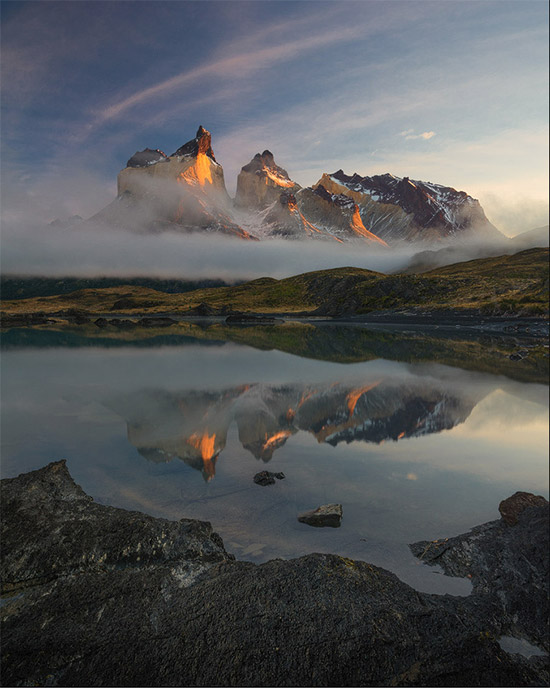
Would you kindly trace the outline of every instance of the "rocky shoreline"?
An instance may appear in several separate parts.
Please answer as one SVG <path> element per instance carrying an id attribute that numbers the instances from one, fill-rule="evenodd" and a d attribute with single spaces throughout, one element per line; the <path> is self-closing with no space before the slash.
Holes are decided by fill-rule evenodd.
<path id="1" fill-rule="evenodd" d="M 412 544 L 413 553 L 429 562 L 440 563 L 448 574 L 472 577 L 473 591 L 467 598 L 419 593 L 382 568 L 333 555 L 311 554 L 291 561 L 275 560 L 259 565 L 235 560 L 209 523 L 186 519 L 174 522 L 95 503 L 72 479 L 63 461 L 2 482 L 2 677 L 4 685 L 46 685 L 345 686 L 539 686 L 548 685 L 548 628 L 548 501 L 522 501 L 513 526 L 503 519 L 474 528 L 470 533 L 439 542 Z M 505 651 L 498 640 L 506 635 L 537 645 L 539 656 L 526 657 Z"/>
<path id="2" fill-rule="evenodd" d="M 100 329 L 111 326 L 118 329 L 151 328 L 167 328 L 182 321 L 207 320 L 217 321 L 221 319 L 228 325 L 239 326 L 254 326 L 276 325 L 284 323 L 286 319 L 317 323 L 323 322 L 404 328 L 415 328 L 428 331 L 435 329 L 450 330 L 461 328 L 463 332 L 472 332 L 548 340 L 550 332 L 550 323 L 547 317 L 528 317 L 516 315 L 487 316 L 480 313 L 448 310 L 427 312 L 417 311 L 383 311 L 362 315 L 351 314 L 327 317 L 320 313 L 279 313 L 277 317 L 263 313 L 246 313 L 216 309 L 204 305 L 188 313 L 133 313 L 129 314 L 93 313 L 77 310 L 52 313 L 39 312 L 2 314 L 0 320 L 0 328 L 5 330 L 13 328 L 31 328 L 50 325 L 81 325 L 94 324 Z"/>

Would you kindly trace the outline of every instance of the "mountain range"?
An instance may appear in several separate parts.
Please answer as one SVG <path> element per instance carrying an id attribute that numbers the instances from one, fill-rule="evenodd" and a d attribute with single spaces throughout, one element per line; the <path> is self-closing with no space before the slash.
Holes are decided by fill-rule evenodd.
<path id="1" fill-rule="evenodd" d="M 479 202 L 465 192 L 430 182 L 401 178 L 388 174 L 370 176 L 347 175 L 341 169 L 331 174 L 326 173 L 312 186 L 303 188 L 289 177 L 287 171 L 278 165 L 269 149 L 258 153 L 239 172 L 235 199 L 231 199 L 226 189 L 223 170 L 213 152 L 210 132 L 200 126 L 194 138 L 184 144 L 169 156 L 160 150 L 147 148 L 134 154 L 118 176 L 118 192 L 115 200 L 86 222 L 127 229 L 135 232 L 148 233 L 165 231 L 218 233 L 246 240 L 259 240 L 277 237 L 289 239 L 322 239 L 339 243 L 353 241 L 384 249 L 402 242 L 438 242 L 464 237 L 485 240 L 504 239 L 503 235 L 489 222 Z"/>

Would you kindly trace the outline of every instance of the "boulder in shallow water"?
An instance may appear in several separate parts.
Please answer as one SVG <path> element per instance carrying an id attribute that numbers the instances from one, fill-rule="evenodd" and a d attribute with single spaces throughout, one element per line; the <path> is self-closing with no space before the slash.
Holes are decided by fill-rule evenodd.
<path id="1" fill-rule="evenodd" d="M 255 483 L 263 486 L 275 483 L 275 479 L 281 480 L 285 478 L 285 474 L 281 472 L 277 472 L 261 471 L 255 475 L 253 479 Z"/>
<path id="2" fill-rule="evenodd" d="M 513 526 L 517 524 L 519 515 L 528 507 L 537 506 L 545 506 L 549 504 L 543 496 L 519 491 L 510 497 L 502 501 L 499 505 L 499 511 L 503 519 L 508 525 Z"/>
<path id="3" fill-rule="evenodd" d="M 298 517 L 298 521 L 317 527 L 340 527 L 343 512 L 341 504 L 329 504 L 327 505 L 323 505 L 313 510 L 302 513 Z"/>

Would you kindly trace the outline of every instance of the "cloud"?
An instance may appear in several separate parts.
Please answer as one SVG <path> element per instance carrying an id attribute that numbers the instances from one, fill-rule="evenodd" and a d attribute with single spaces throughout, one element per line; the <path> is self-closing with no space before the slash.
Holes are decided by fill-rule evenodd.
<path id="1" fill-rule="evenodd" d="M 8 242 L 8 237 L 15 231 L 25 231 L 25 226 L 34 227 L 39 241 L 47 230 L 45 224 L 55 219 L 76 215 L 86 218 L 97 212 L 111 202 L 116 194 L 116 178 L 110 179 L 83 167 L 77 162 L 73 161 L 64 166 L 55 166 L 45 175 L 41 169 L 28 171 L 25 167 L 14 166 L 10 174 L 3 174 L 1 193 L 1 213 L 4 240 Z"/>
<path id="2" fill-rule="evenodd" d="M 152 101 L 209 76 L 217 77 L 226 79 L 230 78 L 247 79 L 253 74 L 278 63 L 296 60 L 303 54 L 319 47 L 356 39 L 362 35 L 363 31 L 361 25 L 328 31 L 315 35 L 292 40 L 273 46 L 260 48 L 209 62 L 191 70 L 181 72 L 159 83 L 139 90 L 120 101 L 102 110 L 91 125 L 85 129 L 85 135 L 89 134 L 94 128 L 102 125 L 111 119 L 118 118 L 128 110 L 142 103 Z"/>
<path id="3" fill-rule="evenodd" d="M 80 224 L 66 230 L 46 225 L 37 218 L 20 216 L 8 217 L 4 223 L 1 260 L 3 274 L 65 276 L 141 276 L 195 279 L 216 277 L 228 280 L 257 278 L 264 276 L 282 278 L 310 271 L 337 267 L 354 266 L 384 272 L 389 272 L 404 266 L 412 253 L 417 251 L 418 247 L 389 251 L 362 243 L 337 244 L 329 241 L 291 241 L 279 239 L 252 242 L 203 233 L 179 234 L 174 232 L 146 235 L 140 235 L 110 227 L 97 227 L 90 223 Z"/>
<path id="4" fill-rule="evenodd" d="M 400 132 L 400 136 L 402 136 L 407 140 L 421 139 L 428 140 L 435 136 L 436 134 L 435 132 L 431 131 L 424 132 L 420 134 L 414 134 L 414 129 L 411 129 Z"/>
<path id="5" fill-rule="evenodd" d="M 527 129 L 513 128 L 478 136 L 477 140 L 466 143 L 459 139 L 446 138 L 423 152 L 415 151 L 406 151 L 402 148 L 381 150 L 368 161 L 356 154 L 341 160 L 349 169 L 363 175 L 390 172 L 396 175 L 440 183 L 466 192 L 480 201 L 489 219 L 499 229 L 512 236 L 522 231 L 548 224 L 548 126 L 544 125 Z"/>
<path id="6" fill-rule="evenodd" d="M 549 208 L 548 199 L 532 197 L 526 189 L 519 194 L 515 193 L 516 189 L 514 184 L 510 183 L 500 187 L 494 187 L 494 191 L 483 194 L 483 206 L 486 213 L 490 218 L 492 222 L 509 236 L 514 236 L 528 230 L 548 225 L 548 216 Z"/>

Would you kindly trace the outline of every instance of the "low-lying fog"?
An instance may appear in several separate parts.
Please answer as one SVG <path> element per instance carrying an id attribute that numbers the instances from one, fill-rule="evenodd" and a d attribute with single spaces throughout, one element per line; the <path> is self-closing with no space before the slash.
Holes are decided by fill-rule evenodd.
<path id="1" fill-rule="evenodd" d="M 303 241 L 276 239 L 259 242 L 228 238 L 213 234 L 180 234 L 168 232 L 145 236 L 114 228 L 96 227 L 87 223 L 67 228 L 54 227 L 45 223 L 13 220 L 3 227 L 1 265 L 3 275 L 54 276 L 130 276 L 175 277 L 188 279 L 219 278 L 229 281 L 269 276 L 280 278 L 314 270 L 350 266 L 389 273 L 406 269 L 414 255 L 413 263 L 425 262 L 426 256 L 417 254 L 426 250 L 439 250 L 438 255 L 428 254 L 433 265 L 446 264 L 488 255 L 512 253 L 528 246 L 516 246 L 507 238 L 491 246 L 470 241 L 448 249 L 443 246 L 404 245 L 387 249 L 362 243 L 338 244 L 332 241 L 307 240 Z"/>

